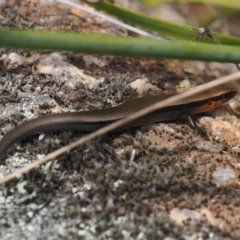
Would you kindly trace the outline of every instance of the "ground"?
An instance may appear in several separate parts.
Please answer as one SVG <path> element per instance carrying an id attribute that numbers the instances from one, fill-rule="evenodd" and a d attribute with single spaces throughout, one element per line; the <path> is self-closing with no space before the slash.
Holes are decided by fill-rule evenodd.
<path id="1" fill-rule="evenodd" d="M 100 141 L 91 141 L 59 157 L 52 163 L 44 165 L 15 180 L 1 186 L 0 199 L 0 239 L 163 239 L 238 239 L 240 235 L 239 154 L 240 124 L 236 113 L 227 105 L 218 109 L 197 117 L 198 125 L 205 129 L 210 139 L 209 143 L 181 121 L 147 125 L 138 128 L 110 134 Z M 143 83 L 144 89 L 141 94 L 157 94 L 183 91 L 189 88 L 209 81 L 235 69 L 232 65 L 209 64 L 183 61 L 103 56 L 88 56 L 81 54 L 48 52 L 10 49 L 1 49 L 0 62 L 0 122 L 1 136 L 16 125 L 31 118 L 55 112 L 84 110 L 108 107 L 119 104 L 141 93 L 131 86 Z M 125 31 L 95 17 L 82 13 L 78 16 L 74 15 L 72 10 L 54 5 L 44 5 L 37 1 L 15 1 L 11 0 L 0 7 L 1 25 L 5 27 L 12 27 L 102 33 L 126 34 Z M 58 132 L 33 137 L 19 143 L 9 150 L 5 159 L 0 163 L 0 174 L 3 176 L 33 161 L 37 158 L 71 142 L 84 135 L 84 133 Z M 237 103 L 237 96 L 231 106 Z"/>

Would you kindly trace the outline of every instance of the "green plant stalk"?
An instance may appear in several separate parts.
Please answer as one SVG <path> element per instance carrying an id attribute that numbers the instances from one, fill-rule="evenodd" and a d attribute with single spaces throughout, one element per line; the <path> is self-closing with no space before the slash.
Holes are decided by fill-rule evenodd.
<path id="1" fill-rule="evenodd" d="M 60 51 L 69 51 L 81 53 L 91 54 L 127 56 L 136 57 L 148 57 L 160 59 L 184 59 L 208 61 L 239 63 L 240 61 L 240 47 L 219 45 L 203 43 L 187 42 L 160 41 L 152 39 L 148 39 L 128 37 L 117 37 L 105 35 L 95 35 L 71 33 L 58 33 L 24 30 L 12 30 L 0 29 L 0 47 L 24 48 L 33 49 Z"/>
<path id="2" fill-rule="evenodd" d="M 209 4 L 214 6 L 215 4 L 214 12 L 207 10 L 207 12 L 204 11 L 206 10 L 202 10 L 196 13 L 195 11 L 195 15 L 194 15 L 197 20 L 198 24 L 198 26 L 204 27 L 208 27 L 211 23 L 215 21 L 217 16 L 221 16 L 223 18 L 228 18 L 237 14 L 239 10 L 238 11 L 237 7 L 232 8 L 228 8 L 228 1 L 224 0 L 225 1 L 207 0 L 185 0 L 184 2 L 185 4 L 189 3 L 189 6 L 192 3 L 204 3 L 201 5 L 205 5 Z M 148 7 L 152 8 L 156 7 L 160 7 L 163 3 L 167 2 L 171 3 L 175 1 L 180 3 L 184 1 L 180 0 L 139 0 L 140 2 L 144 4 Z M 239 6 L 240 6 L 240 2 L 234 0 L 229 4 L 235 4 Z"/>
<path id="3" fill-rule="evenodd" d="M 228 8 L 236 9 L 240 9 L 240 1 L 236 0 L 151 0 L 153 1 L 146 0 L 142 0 L 140 1 L 146 4 L 151 6 L 155 6 L 158 4 L 167 3 L 171 3 L 175 2 L 180 3 L 199 3 L 211 5 Z"/>
<path id="4" fill-rule="evenodd" d="M 98 2 L 96 3 L 92 3 L 91 5 L 99 10 L 103 11 L 118 18 L 123 21 L 133 24 L 146 29 L 150 31 L 154 31 L 159 33 L 164 36 L 171 37 L 182 40 L 187 40 L 189 41 L 195 36 L 196 32 L 190 30 L 194 27 L 190 26 L 177 24 L 158 19 L 152 18 L 145 15 L 130 11 L 116 6 L 110 3 L 104 2 Z M 226 36 L 218 33 L 213 32 L 213 34 L 216 34 L 216 38 L 223 44 L 232 45 L 240 45 L 240 39 L 238 38 Z"/>

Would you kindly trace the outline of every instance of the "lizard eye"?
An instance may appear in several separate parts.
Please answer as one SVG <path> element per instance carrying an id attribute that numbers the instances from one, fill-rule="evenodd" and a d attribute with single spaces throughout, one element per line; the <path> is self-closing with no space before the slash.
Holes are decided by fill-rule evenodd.
<path id="1" fill-rule="evenodd" d="M 225 93 L 223 96 L 223 99 L 230 99 L 236 95 L 236 92 L 232 91 L 234 92 Z"/>
<path id="2" fill-rule="evenodd" d="M 229 94 L 227 93 L 223 95 L 223 99 L 227 99 L 229 96 Z"/>

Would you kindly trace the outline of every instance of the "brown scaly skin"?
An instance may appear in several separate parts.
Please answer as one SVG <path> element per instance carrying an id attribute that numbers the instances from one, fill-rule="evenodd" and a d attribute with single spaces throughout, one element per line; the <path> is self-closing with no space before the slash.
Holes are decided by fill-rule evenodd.
<path id="1" fill-rule="evenodd" d="M 19 125 L 8 132 L 6 134 L 0 141 L 0 159 L 3 157 L 8 148 L 12 146 L 14 143 L 31 136 L 35 134 L 58 130 L 72 130 L 86 132 L 90 132 L 98 129 L 110 123 L 123 118 L 131 114 L 168 98 L 176 94 L 164 94 L 160 95 L 146 96 L 132 99 L 114 107 L 105 109 L 80 112 L 62 113 L 52 114 L 30 120 Z M 195 114 L 208 111 L 221 105 L 235 96 L 237 92 L 232 87 L 220 86 L 184 99 L 176 103 L 173 103 L 166 107 L 160 109 L 134 121 L 122 127 L 121 129 L 134 127 L 155 122 L 176 120 L 184 118 L 192 128 L 203 136 L 207 137 L 204 131 L 196 125 L 191 116 Z"/>

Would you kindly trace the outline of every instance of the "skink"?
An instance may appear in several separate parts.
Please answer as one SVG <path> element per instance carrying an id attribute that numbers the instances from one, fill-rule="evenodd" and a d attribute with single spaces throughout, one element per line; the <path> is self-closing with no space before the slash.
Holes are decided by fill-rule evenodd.
<path id="1" fill-rule="evenodd" d="M 133 113 L 156 103 L 176 94 L 163 94 L 161 95 L 152 95 L 135 98 L 117 106 L 105 109 L 99 110 L 63 113 L 52 114 L 30 120 L 23 123 L 14 128 L 4 135 L 4 136 L 0 141 L 0 159 L 2 158 L 7 149 L 15 143 L 32 135 L 40 133 L 58 130 L 73 130 L 86 132 L 93 131 L 113 122 L 123 118 Z M 181 100 L 141 118 L 127 124 L 121 129 L 135 127 L 145 124 L 156 122 L 176 120 L 184 118 L 188 120 L 189 125 L 195 130 L 197 130 L 200 134 L 204 135 L 204 131 L 196 125 L 191 116 L 195 114 L 208 111 L 221 105 L 235 96 L 237 92 L 233 88 L 225 86 L 221 86 L 198 94 L 192 97 Z"/>

